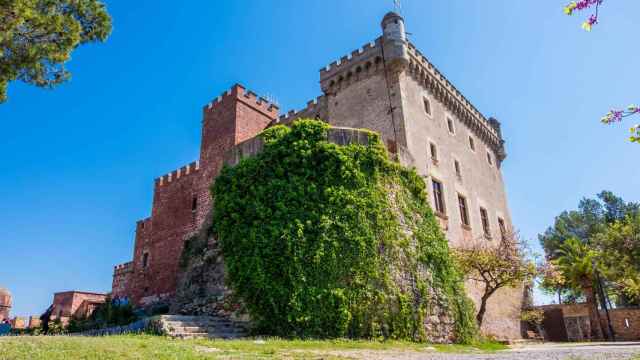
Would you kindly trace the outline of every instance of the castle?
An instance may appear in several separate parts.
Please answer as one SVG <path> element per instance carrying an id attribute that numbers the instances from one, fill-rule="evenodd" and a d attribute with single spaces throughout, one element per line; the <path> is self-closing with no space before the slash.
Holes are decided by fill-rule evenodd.
<path id="1" fill-rule="evenodd" d="M 378 132 L 391 155 L 404 165 L 414 167 L 427 183 L 431 204 L 452 247 L 462 247 L 474 241 L 499 242 L 512 228 L 500 167 L 506 156 L 499 122 L 493 118 L 486 118 L 407 40 L 403 17 L 390 11 L 382 20 L 382 36 L 319 70 L 322 95 L 308 103 L 304 109 L 279 115 L 279 107 L 237 84 L 203 108 L 201 148 L 199 160 L 155 179 L 151 216 L 137 222 L 133 260 L 114 267 L 112 296 L 127 297 L 137 306 L 170 300 L 176 291 L 180 257 L 185 240 L 199 229 L 211 209 L 210 185 L 223 166 L 226 156 L 240 144 L 254 137 L 266 128 L 275 124 L 288 124 L 299 118 L 315 118 L 323 120 L 334 126 L 369 129 Z M 504 338 L 520 338 L 520 311 L 523 289 L 504 289 L 497 292 L 489 301 L 482 331 Z M 478 303 L 481 293 L 479 284 L 467 283 L 467 290 L 472 299 Z"/>

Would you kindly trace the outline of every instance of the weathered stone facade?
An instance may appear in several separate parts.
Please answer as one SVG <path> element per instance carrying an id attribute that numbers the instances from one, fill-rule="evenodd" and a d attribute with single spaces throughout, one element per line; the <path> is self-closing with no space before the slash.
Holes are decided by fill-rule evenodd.
<path id="1" fill-rule="evenodd" d="M 114 295 L 130 297 L 134 303 L 142 305 L 175 297 L 179 267 L 179 260 L 185 241 L 201 226 L 210 208 L 209 186 L 221 168 L 226 156 L 236 159 L 258 143 L 242 143 L 254 137 L 267 126 L 288 123 L 302 117 L 319 118 L 337 127 L 364 128 L 379 132 L 389 151 L 404 165 L 415 167 L 431 190 L 435 180 L 440 186 L 442 209 L 437 212 L 442 226 L 452 246 L 461 247 L 476 241 L 499 243 L 502 235 L 512 228 L 500 166 L 506 156 L 498 120 L 483 116 L 406 38 L 403 18 L 390 12 L 382 21 L 383 36 L 320 70 L 320 83 L 323 95 L 308 103 L 305 109 L 278 116 L 278 108 L 238 85 L 205 107 L 203 114 L 202 142 L 199 161 L 156 180 L 151 217 L 138 222 L 133 261 L 115 268 L 113 285 Z M 502 338 L 520 338 L 520 313 L 522 288 L 500 290 L 489 301 L 482 331 Z M 479 302 L 480 290 L 477 284 L 468 283 L 468 291 L 474 301 Z M 458 198 L 465 198 L 468 224 L 463 224 Z M 434 192 L 430 191 L 431 201 L 435 208 Z"/>

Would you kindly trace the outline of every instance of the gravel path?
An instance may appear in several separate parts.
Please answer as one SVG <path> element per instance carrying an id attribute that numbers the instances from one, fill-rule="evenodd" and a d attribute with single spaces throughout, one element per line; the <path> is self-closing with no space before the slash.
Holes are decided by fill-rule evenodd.
<path id="1" fill-rule="evenodd" d="M 388 350 L 383 351 L 367 350 L 348 350 L 317 353 L 319 355 L 329 355 L 354 359 L 381 360 L 491 360 L 495 359 L 500 360 L 506 359 L 513 360 L 634 360 L 640 360 L 640 343 L 620 343 L 618 344 L 544 344 L 519 347 L 491 354 L 454 354 L 426 352 Z"/>

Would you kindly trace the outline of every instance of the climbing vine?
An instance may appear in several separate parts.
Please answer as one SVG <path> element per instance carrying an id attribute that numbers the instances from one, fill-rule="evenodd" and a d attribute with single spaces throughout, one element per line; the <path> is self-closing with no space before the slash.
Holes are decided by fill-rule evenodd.
<path id="1" fill-rule="evenodd" d="M 278 126 L 267 129 L 260 135 L 265 143 L 263 151 L 256 156 L 243 159 L 237 166 L 224 168 L 212 188 L 214 203 L 212 230 L 220 244 L 227 269 L 228 284 L 246 307 L 259 332 L 280 336 L 315 337 L 387 338 L 419 340 L 433 340 L 435 332 L 450 329 L 452 340 L 469 343 L 476 335 L 473 306 L 465 294 L 462 279 L 451 258 L 448 245 L 427 202 L 424 182 L 416 173 L 389 160 L 384 147 L 376 134 L 370 132 L 368 145 L 354 144 L 343 146 L 327 142 L 328 124 L 314 120 L 299 120 L 290 127 Z M 435 318 L 439 324 L 426 325 Z"/>

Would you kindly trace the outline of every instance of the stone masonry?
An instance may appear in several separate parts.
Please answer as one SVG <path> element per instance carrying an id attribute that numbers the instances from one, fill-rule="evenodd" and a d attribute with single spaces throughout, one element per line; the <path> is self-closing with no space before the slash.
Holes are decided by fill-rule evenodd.
<path id="1" fill-rule="evenodd" d="M 363 128 L 379 132 L 390 153 L 404 165 L 414 167 L 424 178 L 429 190 L 431 203 L 452 246 L 463 247 L 478 241 L 496 244 L 513 229 L 507 202 L 505 188 L 500 168 L 506 156 L 499 122 L 493 118 L 486 118 L 407 40 L 403 17 L 389 12 L 382 21 L 382 36 L 320 70 L 320 83 L 323 94 L 308 103 L 305 108 L 278 116 L 278 108 L 238 84 L 203 108 L 201 149 L 198 161 L 156 179 L 151 216 L 137 222 L 133 261 L 114 267 L 113 296 L 129 297 L 136 306 L 170 300 L 175 294 L 181 253 L 185 240 L 192 236 L 202 224 L 211 204 L 209 187 L 226 159 L 241 156 L 243 149 L 235 146 L 254 137 L 267 127 L 277 124 L 288 124 L 299 118 L 319 118 L 336 127 Z M 519 317 L 523 288 L 501 290 L 490 299 L 483 327 L 483 332 L 511 340 L 520 336 Z M 479 303 L 480 291 L 478 284 L 468 283 L 467 288 L 472 299 Z"/>

